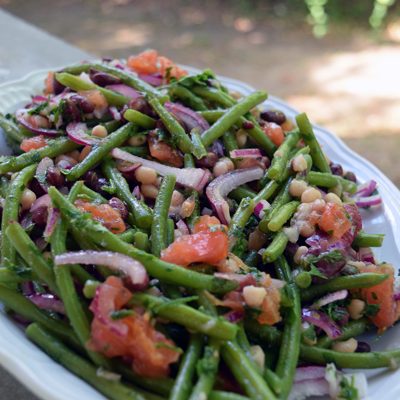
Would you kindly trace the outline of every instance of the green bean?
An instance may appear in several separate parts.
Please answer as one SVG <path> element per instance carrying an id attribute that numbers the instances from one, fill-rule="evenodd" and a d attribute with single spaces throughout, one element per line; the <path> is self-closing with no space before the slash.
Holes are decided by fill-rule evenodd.
<path id="1" fill-rule="evenodd" d="M 296 121 L 300 131 L 301 135 L 305 142 L 310 148 L 310 153 L 312 157 L 314 165 L 322 172 L 330 173 L 331 171 L 327 160 L 321 148 L 319 143 L 314 134 L 312 126 L 306 114 L 303 113 L 296 116 Z"/>
<path id="2" fill-rule="evenodd" d="M 28 321 L 37 322 L 43 325 L 49 330 L 64 340 L 68 339 L 71 345 L 75 345 L 80 346 L 79 342 L 74 333 L 67 324 L 51 317 L 41 310 L 23 295 L 0 284 L 0 299 L 3 304 L 17 314 L 27 319 Z"/>
<path id="3" fill-rule="evenodd" d="M 258 104 L 266 100 L 267 96 L 266 92 L 255 92 L 246 98 L 245 98 L 236 104 L 226 111 L 221 118 L 202 134 L 202 141 L 205 147 L 207 147 L 224 134 L 228 130 L 233 126 L 238 119 Z"/>
<path id="4" fill-rule="evenodd" d="M 208 400 L 249 400 L 249 398 L 232 392 L 228 392 L 216 390 L 212 390 L 208 398 Z"/>
<path id="5" fill-rule="evenodd" d="M 270 369 L 266 367 L 265 367 L 263 375 L 264 378 L 268 384 L 278 396 L 281 393 L 282 389 L 282 379 L 274 372 Z"/>
<path id="6" fill-rule="evenodd" d="M 61 299 L 65 307 L 66 313 L 71 324 L 82 346 L 85 347 L 91 336 L 89 321 L 87 317 L 75 288 L 75 284 L 71 274 L 71 267 L 79 267 L 77 265 L 69 267 L 59 266 L 54 266 L 54 272 L 57 286 L 59 290 Z M 53 233 L 50 240 L 52 256 L 54 257 L 67 251 L 65 243 L 67 235 L 67 226 L 63 220 L 59 220 Z M 99 354 L 86 349 L 89 356 L 94 363 L 98 365 L 107 366 L 106 360 Z M 72 202 L 76 198 L 80 188 L 78 184 L 70 190 L 69 198 Z"/>
<path id="7" fill-rule="evenodd" d="M 31 281 L 35 278 L 31 272 L 32 271 L 23 271 L 23 273 L 19 273 L 18 269 L 16 270 L 11 269 L 11 267 L 0 267 L 0 284 L 5 286 L 7 287 L 11 287 L 16 288 L 18 284 Z"/>
<path id="8" fill-rule="evenodd" d="M 149 84 L 142 80 L 136 77 L 136 75 L 125 70 L 123 71 L 120 69 L 104 64 L 98 63 L 93 64 L 88 64 L 89 68 L 108 73 L 118 78 L 125 84 L 135 89 L 148 95 L 159 97 L 160 99 L 165 98 L 158 90 L 154 88 Z"/>
<path id="9" fill-rule="evenodd" d="M 186 221 L 190 228 L 193 228 L 194 225 L 200 215 L 200 206 L 199 193 L 195 190 L 191 190 L 190 192 L 190 196 L 194 199 L 195 205 L 195 207 L 192 213 L 186 220 Z M 192 155 L 188 154 L 184 154 L 184 164 L 185 168 L 194 168 L 195 166 L 194 160 Z"/>
<path id="10" fill-rule="evenodd" d="M 287 399 L 291 390 L 298 361 L 300 349 L 301 329 L 301 306 L 299 293 L 297 288 L 293 281 L 290 268 L 285 258 L 282 256 L 277 259 L 275 266 L 276 271 L 278 278 L 286 281 L 286 289 L 288 294 L 292 300 L 293 305 L 286 310 L 284 330 L 283 331 L 279 356 L 276 368 L 276 373 L 282 380 L 280 398 Z"/>
<path id="11" fill-rule="evenodd" d="M 181 285 L 197 289 L 205 289 L 215 293 L 224 293 L 234 289 L 237 285 L 235 282 L 195 272 L 177 265 L 165 262 L 152 255 L 138 249 L 122 241 L 115 235 L 95 220 L 86 218 L 85 214 L 81 212 L 70 202 L 55 188 L 51 186 L 49 193 L 54 205 L 59 209 L 63 217 L 69 225 L 75 226 L 92 241 L 103 248 L 120 253 L 125 254 L 141 262 L 145 267 L 150 275 L 162 281 L 176 285 Z"/>
<path id="12" fill-rule="evenodd" d="M 130 146 L 121 146 L 120 149 L 129 153 L 136 156 L 141 157 L 145 157 L 149 154 L 147 146 L 136 146 L 138 147 Z"/>
<path id="13" fill-rule="evenodd" d="M 245 226 L 253 212 L 254 206 L 255 205 L 253 200 L 248 198 L 243 198 L 231 220 L 229 224 L 228 235 L 233 236 L 237 235 L 238 231 L 242 230 Z"/>
<path id="14" fill-rule="evenodd" d="M 154 129 L 156 125 L 156 121 L 152 118 L 147 115 L 140 112 L 136 110 L 130 109 L 129 109 L 125 111 L 124 115 L 123 115 L 126 120 L 136 124 L 137 125 L 145 129 Z"/>
<path id="15" fill-rule="evenodd" d="M 31 324 L 26 330 L 27 336 L 51 357 L 82 379 L 86 381 L 98 390 L 108 398 L 114 400 L 145 400 L 146 398 L 130 387 L 116 381 L 111 381 L 105 378 L 99 377 L 97 373 L 97 368 L 81 357 L 72 352 L 64 345 L 39 325 L 35 324 Z"/>
<path id="16" fill-rule="evenodd" d="M 112 133 L 113 132 L 119 128 L 122 124 L 122 122 L 121 121 L 113 120 L 112 121 L 108 121 L 101 124 L 103 126 L 106 128 L 108 134 Z"/>
<path id="17" fill-rule="evenodd" d="M 182 152 L 187 153 L 191 153 L 193 150 L 193 145 L 189 137 L 186 133 L 184 129 L 178 122 L 163 106 L 157 98 L 153 97 L 149 99 L 149 103 L 153 109 L 157 114 L 160 118 L 171 135 L 173 140 L 177 145 Z"/>
<path id="18" fill-rule="evenodd" d="M 5 235 L 6 229 L 12 221 L 18 221 L 20 203 L 24 189 L 33 176 L 36 170 L 36 164 L 28 166 L 24 169 L 13 179 L 9 185 L 3 208 L 1 226 L 2 237 L 1 242 L 1 262 L 3 266 L 10 266 L 15 264 L 16 260 L 16 252 L 10 239 Z"/>
<path id="19" fill-rule="evenodd" d="M 175 223 L 173 219 L 172 218 L 168 218 L 166 222 L 166 234 L 167 232 L 166 241 L 166 246 L 169 246 L 174 240 L 175 232 Z"/>
<path id="20" fill-rule="evenodd" d="M 246 186 L 244 185 L 245 186 L 240 186 L 237 188 L 231 191 L 228 196 L 233 199 L 239 202 L 244 198 L 248 197 L 248 198 L 252 199 L 256 196 L 256 192 L 255 192 Z"/>
<path id="21" fill-rule="evenodd" d="M 19 171 L 24 168 L 32 164 L 40 162 L 44 157 L 48 157 L 52 158 L 72 151 L 81 146 L 71 141 L 65 137 L 61 137 L 56 139 L 48 141 L 48 145 L 39 149 L 27 152 L 15 157 L 12 156 L 7 158 L 5 161 L 0 163 L 0 174 L 4 174 L 8 172 L 14 172 Z"/>
<path id="22" fill-rule="evenodd" d="M 213 338 L 211 338 L 208 345 L 204 349 L 204 353 L 202 358 L 198 361 L 196 366 L 198 378 L 197 382 L 194 386 L 191 394 L 188 400 L 201 400 L 208 397 L 214 385 L 218 371 L 219 362 L 220 354 L 220 342 Z"/>
<path id="23" fill-rule="evenodd" d="M 148 251 L 150 248 L 150 242 L 147 234 L 143 232 L 139 231 L 136 231 L 134 235 L 134 246 L 141 250 L 146 251 Z"/>
<path id="24" fill-rule="evenodd" d="M 228 366 L 236 379 L 249 397 L 252 399 L 262 400 L 267 399 L 272 400 L 277 398 L 275 396 L 262 377 L 244 352 L 236 342 L 232 341 L 226 341 L 221 348 L 221 354 L 225 362 Z"/>
<path id="25" fill-rule="evenodd" d="M 21 131 L 15 123 L 9 119 L 7 119 L 4 115 L 0 113 L 0 127 L 4 132 L 6 136 L 7 137 L 17 143 L 21 143 L 27 136 L 21 132 Z"/>
<path id="26" fill-rule="evenodd" d="M 291 200 L 290 187 L 291 179 L 289 179 L 286 184 L 282 187 L 280 191 L 275 198 L 270 207 L 266 210 L 265 214 L 259 224 L 259 229 L 265 233 L 269 232 L 268 224 L 275 213 L 278 209 L 287 203 Z M 274 190 L 278 189 L 276 185 L 271 188 L 271 192 L 273 188 Z M 269 183 L 266 187 L 273 184 Z"/>
<path id="27" fill-rule="evenodd" d="M 200 86 L 195 86 L 192 88 L 192 92 L 208 101 L 227 108 L 232 106 L 236 103 L 235 102 L 218 89 Z"/>
<path id="28" fill-rule="evenodd" d="M 151 227 L 153 217 L 151 209 L 143 202 L 137 199 L 131 192 L 128 184 L 122 175 L 115 167 L 115 163 L 111 159 L 107 159 L 102 164 L 102 171 L 107 178 L 115 187 L 117 196 L 125 202 L 132 213 L 136 224 L 140 228 L 147 229 Z"/>
<path id="29" fill-rule="evenodd" d="M 324 294 L 340 290 L 347 289 L 366 288 L 374 286 L 382 282 L 388 278 L 388 274 L 370 273 L 362 273 L 354 275 L 341 276 L 333 278 L 327 282 L 322 284 L 314 285 L 306 289 L 302 290 L 301 295 L 302 301 L 309 301 Z"/>
<path id="30" fill-rule="evenodd" d="M 175 186 L 176 178 L 172 175 L 168 175 L 163 178 L 156 201 L 153 212 L 153 220 L 151 230 L 151 238 L 152 252 L 155 256 L 160 257 L 161 251 L 167 247 L 167 225 L 168 215 L 172 197 L 172 194 Z"/>
<path id="31" fill-rule="evenodd" d="M 122 240 L 127 243 L 133 243 L 135 238 L 135 234 L 137 231 L 133 229 L 127 229 L 126 231 L 118 235 L 118 237 Z"/>
<path id="32" fill-rule="evenodd" d="M 203 340 L 200 335 L 192 334 L 190 340 L 189 344 L 185 353 L 180 363 L 179 370 L 169 396 L 169 400 L 185 400 L 189 398 L 190 392 L 192 388 L 192 382 L 198 360 L 200 356 Z"/>
<path id="33" fill-rule="evenodd" d="M 194 156 L 198 159 L 200 159 L 207 156 L 207 151 L 202 142 L 198 129 L 194 128 L 191 132 L 192 143 L 193 147 L 192 151 Z"/>
<path id="34" fill-rule="evenodd" d="M 322 337 L 317 341 L 317 346 L 323 348 L 329 348 L 333 343 L 337 341 L 341 341 L 356 337 L 362 334 L 366 331 L 369 326 L 368 320 L 364 319 L 355 320 L 351 321 L 347 324 L 341 327 L 341 335 L 334 340 L 327 336 Z"/>
<path id="35" fill-rule="evenodd" d="M 182 325 L 191 330 L 209 335 L 218 339 L 227 340 L 233 339 L 236 335 L 237 331 L 237 326 L 226 321 L 225 319 L 217 317 L 211 317 L 204 313 L 186 305 L 168 299 L 140 293 L 135 293 L 131 301 L 135 304 L 140 304 L 148 308 L 154 313 L 164 318 Z"/>
<path id="36" fill-rule="evenodd" d="M 208 110 L 205 104 L 201 98 L 197 96 L 188 89 L 181 85 L 177 84 L 174 84 L 169 86 L 169 94 L 174 97 L 182 101 L 186 105 L 190 108 L 197 111 L 200 110 Z"/>
<path id="37" fill-rule="evenodd" d="M 225 110 L 206 110 L 204 111 L 200 111 L 199 113 L 202 117 L 206 119 L 206 121 L 212 124 L 213 123 L 214 123 L 225 114 Z"/>
<path id="38" fill-rule="evenodd" d="M 263 261 L 266 263 L 270 263 L 275 261 L 278 257 L 282 255 L 285 249 L 288 242 L 288 238 L 284 232 L 281 231 L 277 233 L 274 236 L 272 241 L 264 251 L 262 255 Z"/>
<path id="39" fill-rule="evenodd" d="M 284 224 L 291 218 L 296 211 L 301 202 L 297 201 L 291 201 L 276 209 L 276 211 L 272 217 L 268 225 L 268 229 L 273 232 L 276 232 L 281 229 Z"/>
<path id="40" fill-rule="evenodd" d="M 278 183 L 274 181 L 269 181 L 264 187 L 253 199 L 255 205 L 262 200 L 267 200 L 271 198 L 275 193 L 279 187 Z"/>
<path id="41" fill-rule="evenodd" d="M 134 130 L 132 123 L 128 123 L 109 135 L 102 139 L 101 144 L 94 146 L 88 155 L 79 163 L 69 170 L 63 172 L 66 176 L 68 180 L 73 181 L 77 180 L 80 177 L 93 168 L 103 160 L 109 153 L 112 149 L 119 146 L 127 140 L 130 136 Z"/>
<path id="42" fill-rule="evenodd" d="M 224 146 L 228 154 L 232 151 L 238 149 L 238 146 L 237 141 L 235 135 L 232 131 L 226 131 L 223 135 L 222 139 L 223 139 Z"/>
<path id="43" fill-rule="evenodd" d="M 307 271 L 300 271 L 294 278 L 294 280 L 297 286 L 302 289 L 306 289 L 307 288 L 311 285 L 312 281 L 312 275 Z"/>
<path id="44" fill-rule="evenodd" d="M 54 293 L 58 294 L 58 288 L 56 284 L 53 271 L 51 267 L 40 252 L 35 243 L 31 240 L 29 236 L 21 226 L 21 225 L 16 222 L 10 222 L 6 230 L 6 234 L 8 238 L 17 251 L 42 281 L 47 284 Z"/>
<path id="45" fill-rule="evenodd" d="M 79 192 L 77 192 L 77 198 L 79 198 L 83 196 L 89 198 L 91 202 L 101 204 L 107 203 L 107 199 L 105 198 L 99 193 L 89 188 L 85 185 L 84 186 L 83 182 L 76 186 L 78 188 L 79 186 Z"/>
<path id="46" fill-rule="evenodd" d="M 290 151 L 294 148 L 300 139 L 300 132 L 296 130 L 289 133 L 286 137 L 284 141 L 279 147 L 274 154 L 270 168 L 267 171 L 267 176 L 271 179 L 281 182 L 283 176 L 288 162 L 289 158 Z"/>
<path id="47" fill-rule="evenodd" d="M 312 185 L 323 187 L 332 188 L 338 185 L 342 186 L 344 191 L 354 194 L 357 189 L 357 185 L 353 182 L 336 175 L 330 173 L 326 173 L 311 171 L 307 175 L 306 180 Z"/>
<path id="48" fill-rule="evenodd" d="M 97 90 L 104 96 L 108 104 L 116 106 L 123 106 L 129 102 L 129 98 L 121 94 L 108 89 L 102 87 L 90 82 L 88 82 L 74 75 L 65 72 L 55 73 L 55 78 L 59 83 L 76 91 L 80 91 Z"/>
<path id="49" fill-rule="evenodd" d="M 353 242 L 353 245 L 359 247 L 381 247 L 383 242 L 384 236 L 386 235 L 382 234 L 370 234 L 363 232 L 359 232 Z"/>

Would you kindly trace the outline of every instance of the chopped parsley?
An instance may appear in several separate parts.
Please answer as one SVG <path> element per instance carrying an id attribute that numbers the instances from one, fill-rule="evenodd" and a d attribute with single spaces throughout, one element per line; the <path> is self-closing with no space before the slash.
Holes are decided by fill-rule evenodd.
<path id="1" fill-rule="evenodd" d="M 44 111 L 49 104 L 49 102 L 47 101 L 41 103 L 35 107 L 30 109 L 28 112 L 29 115 L 36 115 L 40 114 L 43 111 L 43 109 Z"/>
<path id="2" fill-rule="evenodd" d="M 354 375 L 350 378 L 343 376 L 339 383 L 340 389 L 339 395 L 339 399 L 348 400 L 359 400 L 359 394 L 357 389 L 354 385 Z"/>
<path id="3" fill-rule="evenodd" d="M 111 319 L 116 320 L 122 319 L 130 316 L 134 315 L 134 311 L 133 310 L 123 309 L 124 310 L 120 310 L 111 312 L 110 317 L 111 315 Z"/>
<path id="4" fill-rule="evenodd" d="M 364 311 L 364 315 L 368 317 L 372 317 L 376 315 L 379 311 L 380 309 L 380 305 L 378 304 L 366 304 Z"/>

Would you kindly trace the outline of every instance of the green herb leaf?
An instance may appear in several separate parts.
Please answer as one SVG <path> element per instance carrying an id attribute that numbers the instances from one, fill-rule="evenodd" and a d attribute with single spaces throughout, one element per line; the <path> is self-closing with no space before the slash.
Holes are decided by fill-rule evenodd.
<path id="1" fill-rule="evenodd" d="M 134 315 L 134 311 L 133 310 L 123 309 L 124 310 L 120 310 L 111 312 L 110 316 L 112 320 L 117 320 L 121 319 Z"/>

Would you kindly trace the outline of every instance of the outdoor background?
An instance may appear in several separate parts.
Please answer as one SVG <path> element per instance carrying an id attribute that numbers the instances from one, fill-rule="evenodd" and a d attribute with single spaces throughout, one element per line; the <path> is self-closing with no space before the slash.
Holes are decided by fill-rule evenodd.
<path id="1" fill-rule="evenodd" d="M 330 129 L 344 139 L 350 146 L 380 167 L 400 186 L 400 171 L 398 167 L 400 144 L 400 3 L 393 0 L 330 0 L 242 1 L 115 0 L 91 1 L 63 0 L 0 0 L 0 5 L 10 12 L 95 55 L 124 57 L 147 48 L 154 48 L 177 62 L 200 67 L 209 67 L 218 73 L 242 80 L 282 98 L 298 109 L 307 112 L 314 121 Z"/>

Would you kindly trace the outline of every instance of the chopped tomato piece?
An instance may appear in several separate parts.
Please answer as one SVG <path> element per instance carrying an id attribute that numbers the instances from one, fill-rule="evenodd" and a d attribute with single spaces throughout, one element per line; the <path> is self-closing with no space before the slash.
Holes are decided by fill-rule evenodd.
<path id="1" fill-rule="evenodd" d="M 90 310 L 95 314 L 91 327 L 91 338 L 87 346 L 92 350 L 97 351 L 108 357 L 126 356 L 132 359 L 132 369 L 138 374 L 146 377 L 159 378 L 169 376 L 169 365 L 177 361 L 179 357 L 179 353 L 175 348 L 174 342 L 166 337 L 152 326 L 146 314 L 142 315 L 137 309 L 134 314 L 116 320 L 111 318 L 111 314 L 122 309 L 128 302 L 132 296 L 131 292 L 124 287 L 121 279 L 111 275 L 106 281 L 97 288 L 96 295 L 90 306 Z"/>
<path id="2" fill-rule="evenodd" d="M 85 212 L 89 212 L 95 220 L 99 222 L 113 233 L 121 233 L 125 231 L 126 227 L 121 215 L 118 211 L 107 204 L 95 204 L 79 199 L 74 202 L 76 207 Z"/>
<path id="3" fill-rule="evenodd" d="M 45 80 L 45 88 L 44 93 L 47 94 L 53 94 L 54 92 L 54 72 L 50 71 L 50 73 L 49 71 Z"/>
<path id="4" fill-rule="evenodd" d="M 360 289 L 361 297 L 369 304 L 378 305 L 379 309 L 376 314 L 369 317 L 373 324 L 382 331 L 391 326 L 392 326 L 397 319 L 397 304 L 394 298 L 394 269 L 392 265 L 388 264 L 376 265 L 371 264 L 361 268 L 361 272 L 368 272 L 384 274 L 389 274 L 388 278 L 379 284 L 369 288 Z"/>
<path id="5" fill-rule="evenodd" d="M 209 231 L 212 226 L 217 226 L 221 225 L 219 219 L 213 216 L 206 215 L 202 215 L 197 221 L 194 225 L 193 229 L 193 233 L 198 233 L 204 231 Z"/>
<path id="6" fill-rule="evenodd" d="M 263 302 L 261 306 L 261 312 L 257 319 L 260 324 L 273 325 L 277 323 L 282 320 L 280 313 L 280 291 L 274 286 L 272 285 L 266 288 L 267 292 L 266 296 L 264 298 Z"/>
<path id="7" fill-rule="evenodd" d="M 88 102 L 94 106 L 96 110 L 102 111 L 106 109 L 107 109 L 108 105 L 107 101 L 105 97 L 99 90 L 94 89 L 92 90 L 80 91 L 79 94 L 83 96 Z"/>
<path id="8" fill-rule="evenodd" d="M 167 248 L 162 252 L 161 257 L 162 260 L 184 266 L 187 266 L 192 263 L 199 262 L 207 263 L 213 265 L 218 265 L 228 254 L 228 237 L 226 233 L 221 231 L 212 232 L 208 231 L 203 231 L 201 232 L 182 236 L 177 239 Z"/>
<path id="9" fill-rule="evenodd" d="M 276 146 L 280 146 L 283 142 L 285 138 L 282 127 L 272 122 L 267 122 L 263 127 L 263 131 L 271 140 Z"/>
<path id="10" fill-rule="evenodd" d="M 159 140 L 156 136 L 152 134 L 148 136 L 148 141 L 149 149 L 151 156 L 162 162 L 173 166 L 179 168 L 183 166 L 183 158 L 177 150 L 163 141 Z"/>
<path id="11" fill-rule="evenodd" d="M 178 79 L 182 77 L 187 75 L 187 71 L 183 70 L 175 64 L 169 59 L 163 56 L 159 56 L 157 51 L 153 50 L 147 50 L 135 56 L 129 56 L 127 66 L 139 74 L 144 74 L 149 75 L 159 73 L 165 78 L 172 77 Z"/>
<path id="12" fill-rule="evenodd" d="M 36 150 L 41 148 L 47 146 L 47 141 L 44 135 L 38 135 L 30 138 L 23 139 L 20 145 L 21 150 L 25 151 L 23 152 L 28 152 L 32 150 Z"/>
<path id="13" fill-rule="evenodd" d="M 346 215 L 345 209 L 341 206 L 334 203 L 328 203 L 318 223 L 319 227 L 324 231 L 329 234 L 334 238 L 339 239 L 350 229 L 352 225 Z"/>

